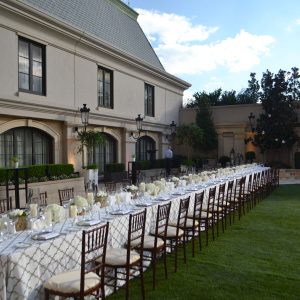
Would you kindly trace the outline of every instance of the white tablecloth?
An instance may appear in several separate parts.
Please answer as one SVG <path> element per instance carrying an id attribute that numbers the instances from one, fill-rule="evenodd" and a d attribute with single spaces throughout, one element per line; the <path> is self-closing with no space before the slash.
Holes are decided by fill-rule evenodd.
<path id="1" fill-rule="evenodd" d="M 13 300 L 22 299 L 29 299 L 31 300 L 44 299 L 43 283 L 53 275 L 63 271 L 81 267 L 80 266 L 81 248 L 82 228 L 74 226 L 72 219 L 68 219 L 63 223 L 55 224 L 53 231 L 60 233 L 60 236 L 54 239 L 40 242 L 32 240 L 28 231 L 25 231 L 14 234 L 11 238 L 0 243 L 0 300 L 4 300 L 9 299 Z M 109 247 L 123 247 L 127 239 L 128 221 L 128 215 L 116 216 L 110 220 L 109 239 Z M 170 220 L 175 220 L 178 212 L 179 200 L 185 197 L 191 196 L 190 202 L 193 203 L 195 192 L 187 192 L 185 195 L 173 196 L 171 200 L 172 202 Z M 147 208 L 146 234 L 154 226 L 157 209 L 158 204 L 148 207 Z M 208 188 L 214 185 L 218 185 L 221 180 L 215 180 L 203 186 L 199 190 Z M 16 247 L 20 242 L 27 242 L 31 244 L 28 248 L 21 249 Z M 236 176 L 246 175 L 256 171 L 260 171 L 264 168 L 250 169 Z M 222 182 L 226 181 L 223 178 Z M 192 205 L 189 209 L 192 210 Z"/>

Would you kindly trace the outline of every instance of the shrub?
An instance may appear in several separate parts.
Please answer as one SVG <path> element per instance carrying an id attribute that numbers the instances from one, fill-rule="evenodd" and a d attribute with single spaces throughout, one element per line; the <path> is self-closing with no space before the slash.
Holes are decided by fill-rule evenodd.
<path id="1" fill-rule="evenodd" d="M 47 173 L 48 177 L 52 177 L 55 176 L 59 177 L 59 176 L 64 174 L 65 175 L 69 176 L 74 173 L 74 166 L 71 164 L 49 164 L 47 169 Z"/>
<path id="2" fill-rule="evenodd" d="M 86 169 L 98 169 L 98 168 L 97 164 L 91 164 L 87 165 Z"/>
<path id="3" fill-rule="evenodd" d="M 62 176 L 64 178 L 77 177 L 79 176 L 73 176 L 74 168 L 72 164 L 47 164 L 43 165 L 35 165 L 27 166 L 28 182 L 36 182 L 47 181 L 50 177 L 54 177 L 58 179 Z M 5 185 L 6 179 L 6 173 L 7 175 L 9 183 L 14 180 L 14 170 L 8 170 L 2 168 L 0 171 L 0 185 Z M 20 169 L 19 172 L 19 183 L 23 183 L 25 178 L 25 170 Z"/>
<path id="4" fill-rule="evenodd" d="M 125 171 L 125 164 L 123 163 L 113 163 L 109 164 L 106 164 L 105 167 L 105 172 L 111 173 L 114 172 L 121 172 Z"/>

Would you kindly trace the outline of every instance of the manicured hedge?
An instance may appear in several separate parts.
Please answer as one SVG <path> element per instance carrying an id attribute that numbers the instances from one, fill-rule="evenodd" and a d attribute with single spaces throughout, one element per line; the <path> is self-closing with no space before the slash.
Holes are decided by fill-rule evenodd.
<path id="1" fill-rule="evenodd" d="M 36 178 L 37 181 L 42 178 L 47 178 L 63 176 L 71 176 L 74 172 L 74 168 L 72 164 L 47 164 L 43 165 L 36 165 L 24 166 L 24 168 L 27 168 L 28 176 L 28 178 Z M 6 182 L 6 172 L 9 180 L 10 182 L 13 178 L 14 174 L 14 170 L 9 170 L 8 173 L 7 172 L 6 169 L 2 168 L 0 170 L 0 183 L 2 184 Z M 19 170 L 19 178 L 24 180 L 25 176 L 25 170 Z"/>
<path id="2" fill-rule="evenodd" d="M 105 167 L 105 172 L 109 173 L 116 172 L 121 172 L 125 171 L 125 164 L 123 163 L 113 163 L 109 164 L 106 164 Z"/>

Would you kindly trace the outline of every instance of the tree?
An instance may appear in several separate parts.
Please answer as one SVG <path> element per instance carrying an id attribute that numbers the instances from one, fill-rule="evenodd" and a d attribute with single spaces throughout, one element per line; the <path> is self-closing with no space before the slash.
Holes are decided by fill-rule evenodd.
<path id="1" fill-rule="evenodd" d="M 254 144 L 260 148 L 261 152 L 287 147 L 291 147 L 296 141 L 297 137 L 294 131 L 295 122 L 297 121 L 297 115 L 294 110 L 294 102 L 299 99 L 299 73 L 297 68 L 293 68 L 291 73 L 281 70 L 280 69 L 276 75 L 267 70 L 262 76 L 260 97 L 263 109 L 263 113 L 258 117 L 257 124 L 256 133 L 254 140 Z"/>
<path id="2" fill-rule="evenodd" d="M 206 151 L 213 150 L 217 148 L 218 144 L 218 139 L 214 124 L 212 118 L 211 107 L 209 101 L 202 101 L 200 105 L 199 104 L 199 109 L 196 116 L 196 125 L 202 130 L 203 134 L 203 142 L 201 148 Z"/>
<path id="3" fill-rule="evenodd" d="M 105 137 L 102 133 L 91 130 L 85 131 L 87 130 L 83 130 L 79 132 L 78 133 L 76 140 L 80 142 L 80 144 L 78 148 L 78 153 L 84 153 L 84 149 L 88 150 L 87 151 L 87 165 L 89 165 L 93 163 L 93 150 L 95 146 L 103 144 L 105 141 Z M 83 161 L 83 166 L 84 164 L 84 159 Z"/>
<path id="4" fill-rule="evenodd" d="M 251 80 L 248 80 L 248 88 L 247 88 L 238 94 L 237 99 L 238 104 L 247 104 L 256 103 L 259 101 L 260 93 L 259 94 L 260 87 L 259 83 L 256 78 L 256 73 L 250 73 Z"/>
<path id="5" fill-rule="evenodd" d="M 186 124 L 182 125 L 177 128 L 176 137 L 177 140 L 180 145 L 184 144 L 188 146 L 187 149 L 187 158 L 189 161 L 190 157 L 190 147 L 194 149 L 194 150 L 201 146 L 203 142 L 203 133 L 201 129 L 193 123 L 191 124 Z"/>

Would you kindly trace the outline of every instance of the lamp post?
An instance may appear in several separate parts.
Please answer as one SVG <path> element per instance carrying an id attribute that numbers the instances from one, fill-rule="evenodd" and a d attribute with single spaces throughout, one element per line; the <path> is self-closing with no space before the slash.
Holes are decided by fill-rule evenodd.
<path id="1" fill-rule="evenodd" d="M 85 105 L 87 104 L 83 104 L 83 106 L 80 110 L 81 116 L 81 121 L 84 127 L 84 131 L 86 131 L 86 128 L 89 122 L 89 115 L 90 109 Z"/>
<path id="2" fill-rule="evenodd" d="M 131 132 L 131 137 L 132 137 L 136 140 L 138 140 L 140 137 L 141 133 L 143 130 L 142 125 L 143 119 L 139 113 L 137 118 L 135 118 L 137 130 L 137 132 Z"/>
<path id="3" fill-rule="evenodd" d="M 84 127 L 84 128 L 83 132 L 79 133 L 79 132 L 77 133 L 81 136 L 82 140 L 81 138 L 82 157 L 82 164 L 84 167 L 84 145 L 83 140 L 86 134 L 86 128 L 89 123 L 89 115 L 90 109 L 85 105 L 87 104 L 83 104 L 83 106 L 84 107 L 80 108 L 81 117 L 81 121 Z"/>
<path id="4" fill-rule="evenodd" d="M 170 135 L 168 134 L 166 135 L 166 139 L 170 142 L 172 141 L 176 133 L 176 124 L 173 120 L 169 126 L 170 131 Z"/>
<path id="5" fill-rule="evenodd" d="M 250 126 L 253 133 L 256 129 L 255 126 L 255 115 L 251 112 L 249 116 L 248 117 L 250 125 Z"/>

